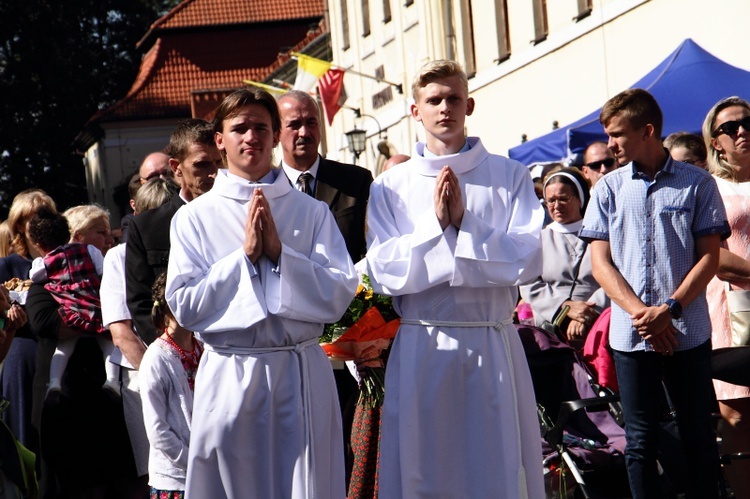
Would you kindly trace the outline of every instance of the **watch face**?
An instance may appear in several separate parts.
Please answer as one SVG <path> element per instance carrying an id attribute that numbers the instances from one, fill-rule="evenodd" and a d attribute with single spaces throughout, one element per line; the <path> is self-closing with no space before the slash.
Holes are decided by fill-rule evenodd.
<path id="1" fill-rule="evenodd" d="M 677 301 L 673 299 L 669 299 L 667 302 L 669 309 L 670 314 L 676 319 L 680 318 L 682 314 L 682 308 L 681 304 Z"/>

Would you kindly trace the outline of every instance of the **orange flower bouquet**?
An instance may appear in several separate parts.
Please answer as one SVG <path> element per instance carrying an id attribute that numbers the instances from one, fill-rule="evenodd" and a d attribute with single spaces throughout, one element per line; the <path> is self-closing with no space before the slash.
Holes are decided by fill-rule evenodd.
<path id="1" fill-rule="evenodd" d="M 393 308 L 391 298 L 373 293 L 368 277 L 365 275 L 348 309 L 340 321 L 327 327 L 321 338 L 321 346 L 331 359 L 345 361 L 353 360 L 357 362 L 359 371 L 362 378 L 361 384 L 363 401 L 366 406 L 373 407 L 381 403 L 384 396 L 384 370 L 388 350 L 399 326 L 399 319 Z"/>

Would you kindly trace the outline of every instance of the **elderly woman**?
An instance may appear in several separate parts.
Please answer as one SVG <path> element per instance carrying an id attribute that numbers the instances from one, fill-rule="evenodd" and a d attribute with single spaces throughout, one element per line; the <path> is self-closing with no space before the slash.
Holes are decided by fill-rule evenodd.
<path id="1" fill-rule="evenodd" d="M 588 183 L 578 169 L 561 167 L 551 171 L 546 175 L 543 185 L 544 201 L 553 221 L 542 230 L 543 268 L 541 276 L 529 284 L 520 287 L 521 297 L 532 306 L 536 325 L 541 325 L 545 320 L 551 322 L 560 310 L 568 306 L 567 318 L 561 327 L 569 340 L 580 342 L 584 338 L 601 311 L 610 305 L 608 299 L 592 276 L 590 256 L 585 243 L 578 236 L 589 195 Z"/>
<path id="2" fill-rule="evenodd" d="M 39 418 L 43 430 L 41 442 L 42 470 L 41 497 L 106 497 L 107 490 L 121 491 L 121 497 L 137 497 L 137 478 L 132 451 L 124 421 L 122 404 L 114 401 L 102 388 L 106 376 L 101 351 L 94 337 L 67 326 L 58 313 L 59 304 L 41 284 L 33 284 L 29 290 L 26 306 L 30 326 L 38 339 L 37 370 L 34 389 L 35 405 L 35 417 Z M 93 245 L 105 253 L 112 243 L 107 212 L 100 207 L 88 205 L 72 208 L 65 213 L 71 231 L 71 241 Z M 67 397 L 61 397 L 59 403 L 46 405 L 42 403 L 49 378 L 49 367 L 58 339 L 78 337 L 74 352 L 67 365 L 65 383 Z"/>
<path id="3" fill-rule="evenodd" d="M 113 245 L 114 240 L 111 234 L 108 211 L 97 205 L 82 205 L 66 210 L 63 214 L 67 220 L 71 234 L 71 242 L 81 243 L 87 245 L 92 245 L 99 249 L 104 256 Z"/>
<path id="4" fill-rule="evenodd" d="M 729 97 L 714 105 L 704 120 L 703 135 L 708 151 L 709 170 L 714 176 L 724 203 L 732 233 L 721 250 L 717 276 L 708 285 L 707 298 L 712 324 L 712 347 L 717 348 L 732 346 L 732 335 L 726 297 L 727 282 L 734 289 L 750 290 L 750 239 L 747 234 L 750 223 L 750 103 L 738 97 Z M 724 424 L 722 428 L 722 452 L 750 451 L 750 388 L 715 380 L 714 385 Z M 736 497 L 750 497 L 750 462 L 739 460 L 724 469 Z"/>

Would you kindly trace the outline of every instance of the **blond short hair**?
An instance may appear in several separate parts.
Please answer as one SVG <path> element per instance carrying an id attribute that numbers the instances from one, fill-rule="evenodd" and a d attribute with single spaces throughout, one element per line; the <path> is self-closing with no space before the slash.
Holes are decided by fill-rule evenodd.
<path id="1" fill-rule="evenodd" d="M 459 78 L 466 93 L 468 96 L 468 78 L 462 66 L 457 62 L 449 60 L 437 60 L 426 63 L 414 77 L 412 84 L 412 97 L 418 102 L 418 93 L 420 89 L 437 80 L 443 79 L 455 76 Z"/>
<path id="2" fill-rule="evenodd" d="M 65 211 L 62 215 L 67 219 L 70 230 L 72 240 L 76 235 L 91 229 L 98 220 L 102 219 L 109 225 L 109 212 L 104 208 L 95 204 L 82 205 L 71 208 Z"/>
<path id="3" fill-rule="evenodd" d="M 134 200 L 135 208 L 135 212 L 139 214 L 150 209 L 156 208 L 168 202 L 176 195 L 178 195 L 180 189 L 179 185 L 170 178 L 156 178 L 149 181 L 140 188 L 136 194 Z"/>

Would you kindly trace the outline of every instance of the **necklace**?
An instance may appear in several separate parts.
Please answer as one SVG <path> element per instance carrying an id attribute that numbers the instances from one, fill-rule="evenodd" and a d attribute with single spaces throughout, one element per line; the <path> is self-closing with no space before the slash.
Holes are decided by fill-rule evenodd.
<path id="1" fill-rule="evenodd" d="M 193 347 L 192 351 L 187 351 L 181 348 L 174 340 L 169 332 L 165 329 L 166 334 L 163 340 L 179 354 L 181 362 L 187 376 L 188 382 L 191 390 L 194 390 L 195 378 L 197 372 L 199 361 L 203 351 L 201 344 L 193 336 L 191 339 Z"/>

